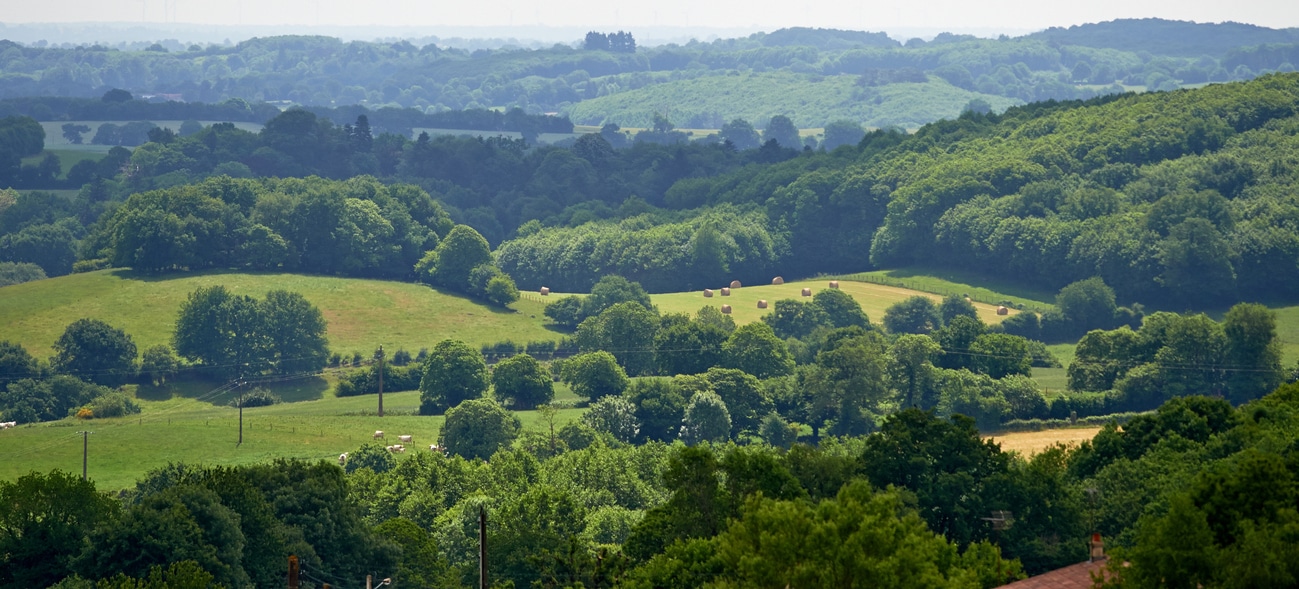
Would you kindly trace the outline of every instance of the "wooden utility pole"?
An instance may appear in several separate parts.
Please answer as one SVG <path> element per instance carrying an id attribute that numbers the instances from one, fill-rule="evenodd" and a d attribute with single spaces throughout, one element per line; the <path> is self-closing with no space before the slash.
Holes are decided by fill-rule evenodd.
<path id="1" fill-rule="evenodd" d="M 366 589 L 372 589 L 372 575 L 367 575 L 366 578 Z"/>
<path id="2" fill-rule="evenodd" d="M 288 589 L 299 589 L 299 561 L 295 554 L 288 557 Z"/>
<path id="3" fill-rule="evenodd" d="M 88 435 L 94 432 L 86 431 L 77 432 L 83 435 L 83 481 L 87 480 L 88 452 Z"/>
<path id="4" fill-rule="evenodd" d="M 479 521 L 479 541 L 480 545 L 479 549 L 480 563 L 479 569 L 480 577 L 480 589 L 488 589 L 489 585 L 488 578 L 487 534 L 487 518 L 484 506 L 480 506 Z"/>
<path id="5" fill-rule="evenodd" d="M 381 344 L 376 354 L 378 361 L 378 416 L 382 418 L 384 414 L 383 407 L 383 380 L 384 352 Z"/>
<path id="6" fill-rule="evenodd" d="M 241 446 L 243 439 L 243 390 L 242 388 L 243 384 L 241 380 L 237 384 L 239 394 L 238 399 L 239 424 L 238 441 L 237 446 Z"/>

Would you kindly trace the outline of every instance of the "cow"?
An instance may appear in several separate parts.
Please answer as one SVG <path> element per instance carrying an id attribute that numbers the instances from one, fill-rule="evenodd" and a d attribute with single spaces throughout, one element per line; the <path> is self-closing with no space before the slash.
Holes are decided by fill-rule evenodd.
<path id="1" fill-rule="evenodd" d="M 412 441 L 413 436 L 411 435 L 399 435 L 399 441 L 405 443 L 411 443 Z"/>
<path id="2" fill-rule="evenodd" d="M 338 460 L 340 466 L 344 466 L 346 463 L 348 456 L 348 452 L 347 454 L 346 452 L 339 455 Z"/>
<path id="3" fill-rule="evenodd" d="M 384 432 L 381 430 L 376 430 L 373 435 L 373 439 L 384 439 Z"/>

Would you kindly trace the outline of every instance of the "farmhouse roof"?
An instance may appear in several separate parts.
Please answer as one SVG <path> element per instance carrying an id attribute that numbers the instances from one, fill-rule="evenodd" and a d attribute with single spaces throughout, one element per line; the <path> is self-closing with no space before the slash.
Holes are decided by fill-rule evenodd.
<path id="1" fill-rule="evenodd" d="M 1084 562 L 1059 569 L 1002 586 L 1002 589 L 1092 589 L 1095 585 L 1092 580 L 1092 573 L 1100 574 L 1106 566 L 1106 559 L 1102 559 L 1092 562 Z"/>

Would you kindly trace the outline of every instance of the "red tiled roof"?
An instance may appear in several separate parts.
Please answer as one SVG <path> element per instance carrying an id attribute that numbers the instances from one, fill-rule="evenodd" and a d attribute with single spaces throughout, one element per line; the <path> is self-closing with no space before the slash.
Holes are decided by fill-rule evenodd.
<path id="1" fill-rule="evenodd" d="M 1091 577 L 1092 573 L 1102 570 L 1106 565 L 1106 560 L 1101 559 L 1094 562 L 1085 562 L 1052 571 L 1003 586 L 1001 589 L 1092 589 L 1094 585 Z"/>

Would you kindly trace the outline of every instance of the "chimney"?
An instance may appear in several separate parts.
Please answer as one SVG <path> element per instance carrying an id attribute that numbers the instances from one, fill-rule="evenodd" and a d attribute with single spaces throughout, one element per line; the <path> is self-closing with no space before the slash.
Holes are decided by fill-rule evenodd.
<path id="1" fill-rule="evenodd" d="M 1090 547 L 1090 555 L 1089 562 L 1095 562 L 1105 560 L 1104 545 L 1103 541 L 1099 533 L 1093 533 L 1089 543 Z"/>

